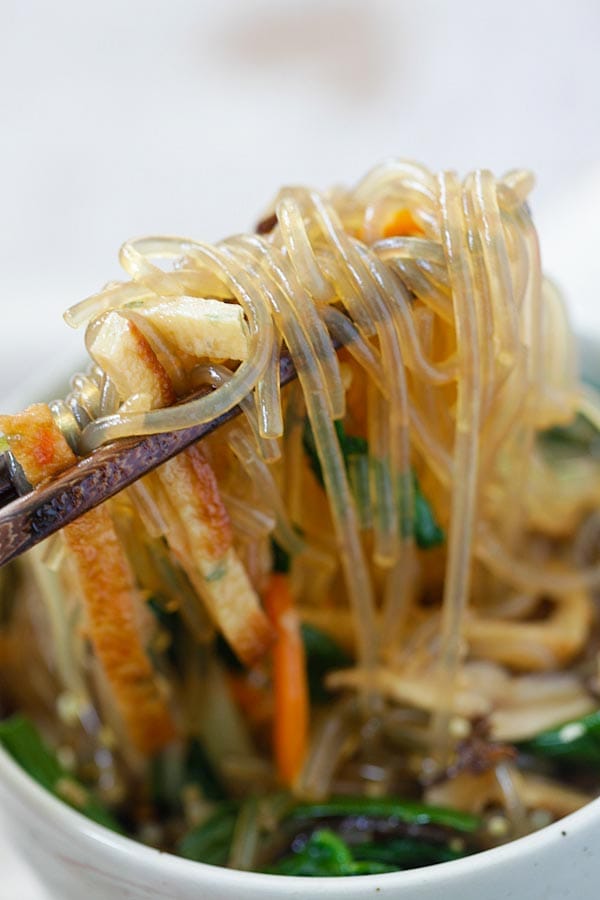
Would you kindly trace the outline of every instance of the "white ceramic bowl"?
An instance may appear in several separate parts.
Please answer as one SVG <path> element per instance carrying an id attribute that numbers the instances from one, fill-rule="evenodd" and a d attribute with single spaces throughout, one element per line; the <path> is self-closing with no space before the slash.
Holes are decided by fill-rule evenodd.
<path id="1" fill-rule="evenodd" d="M 600 799 L 543 830 L 503 846 L 464 859 L 413 871 L 339 879 L 284 877 L 240 872 L 193 862 L 151 849 L 103 828 L 62 803 L 37 784 L 0 747 L 0 829 L 19 855 L 37 872 L 50 895 L 60 900 L 217 900 L 286 900 L 293 898 L 345 897 L 350 900 L 378 895 L 394 900 L 509 900 L 596 900 L 600 878 Z M 588 351 L 584 355 L 589 376 L 600 383 L 600 355 Z M 33 390 L 28 396 L 40 397 L 46 392 Z M 0 871 L 0 897 L 8 896 L 3 893 Z"/>
<path id="2" fill-rule="evenodd" d="M 151 849 L 113 833 L 77 813 L 33 782 L 4 752 L 0 750 L 0 815 L 16 849 L 37 871 L 50 893 L 59 900 L 199 900 L 282 900 L 292 898 L 333 898 L 342 895 L 348 900 L 379 896 L 394 900 L 528 900 L 590 900 L 597 897 L 600 874 L 600 799 L 541 831 L 508 844 L 464 859 L 413 871 L 370 876 L 338 878 L 303 878 L 245 873 L 196 863 Z"/>
<path id="3" fill-rule="evenodd" d="M 50 895 L 60 900 L 217 900 L 280 900 L 345 896 L 349 900 L 378 895 L 393 900 L 563 900 L 596 900 L 600 878 L 600 799 L 543 830 L 500 847 L 464 859 L 413 871 L 339 879 L 285 877 L 235 871 L 192 862 L 152 849 L 100 827 L 53 797 L 25 774 L 0 747 L 0 826 L 18 853 L 37 871 Z M 598 346 L 598 335 L 593 324 L 582 342 L 582 358 L 589 378 L 600 384 L 600 354 L 593 348 Z M 39 397 L 48 391 L 32 391 L 32 383 L 27 385 L 27 397 Z M 24 406 L 22 390 L 12 405 Z M 76 371 L 63 360 L 61 371 Z M 0 871 L 0 897 L 4 897 L 2 879 Z"/>

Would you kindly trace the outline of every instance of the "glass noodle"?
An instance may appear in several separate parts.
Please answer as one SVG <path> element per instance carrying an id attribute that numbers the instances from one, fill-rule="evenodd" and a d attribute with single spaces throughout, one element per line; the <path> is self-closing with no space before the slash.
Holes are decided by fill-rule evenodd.
<path id="1" fill-rule="evenodd" d="M 533 182 L 528 173 L 514 171 L 498 182 L 488 171 L 473 172 L 461 183 L 452 172 L 436 177 L 418 164 L 395 160 L 372 171 L 353 190 L 321 195 L 303 188 L 282 189 L 275 202 L 274 230 L 262 237 L 234 237 L 212 247 L 190 239 L 151 237 L 125 243 L 120 258 L 132 281 L 108 287 L 67 312 L 67 321 L 75 326 L 85 323 L 92 337 L 108 310 L 117 309 L 140 324 L 137 308 L 180 295 L 226 297 L 242 305 L 250 337 L 248 357 L 207 397 L 171 408 L 129 413 L 92 403 L 88 422 L 69 423 L 69 435 L 82 452 L 120 436 L 175 429 L 213 418 L 242 401 L 255 422 L 266 462 L 280 455 L 267 447 L 284 435 L 277 362 L 283 344 L 290 351 L 298 372 L 324 475 L 363 666 L 370 667 L 393 647 L 398 634 L 394 624 L 414 593 L 412 468 L 419 459 L 430 472 L 435 510 L 449 528 L 438 676 L 450 692 L 460 665 L 473 562 L 477 558 L 505 583 L 534 591 L 600 582 L 596 569 L 549 577 L 515 555 L 527 518 L 523 489 L 536 432 L 541 425 L 568 421 L 578 407 L 572 345 L 558 294 L 541 276 L 537 241 L 525 200 Z M 372 575 L 364 553 L 353 497 L 332 425 L 344 416 L 346 395 L 334 344 L 346 346 L 368 382 L 367 427 L 373 562 L 388 580 L 379 638 Z M 507 509 L 500 518 L 486 513 L 487 484 L 506 497 Z M 414 233 L 391 234 L 385 230 L 399 209 L 409 210 Z M 497 460 L 504 451 L 519 459 L 520 472 L 506 483 Z M 276 517 L 282 540 L 290 550 L 294 546 L 279 503 Z M 161 348 L 146 324 L 145 333 L 159 355 Z M 55 412 L 68 420 L 68 410 L 56 403 Z M 172 381 L 181 383 L 180 373 L 171 364 Z"/>
<path id="2" fill-rule="evenodd" d="M 174 810 L 162 846 L 189 824 L 197 858 L 247 868 L 259 865 L 263 833 L 277 847 L 293 826 L 264 825 L 264 810 L 323 801 L 348 812 L 338 795 L 357 796 L 373 810 L 391 794 L 454 807 L 457 816 L 493 812 L 494 842 L 532 830 L 535 814 L 561 815 L 589 800 L 588 786 L 566 785 L 549 763 L 541 776 L 517 750 L 563 716 L 594 716 L 599 688 L 597 616 L 592 593 L 600 588 L 597 509 L 600 505 L 600 404 L 595 389 L 580 382 L 575 342 L 560 293 L 544 276 L 528 199 L 534 180 L 520 169 L 498 179 L 489 171 L 433 173 L 413 162 L 394 159 L 372 170 L 354 187 L 321 192 L 300 186 L 281 189 L 255 233 L 235 235 L 213 245 L 187 238 L 153 236 L 127 241 L 119 256 L 129 280 L 109 285 L 65 313 L 70 326 L 84 326 L 91 368 L 72 379 L 70 395 L 43 408 L 77 457 L 120 437 L 177 430 L 213 419 L 239 405 L 242 414 L 97 511 L 115 540 L 98 538 L 102 553 L 124 553 L 120 572 L 133 571 L 111 640 L 130 628 L 149 708 L 164 730 L 158 757 L 175 797 L 155 801 Z M 51 636 L 40 655 L 59 685 L 60 710 L 92 710 L 89 735 L 114 780 L 123 766 L 128 795 L 145 810 L 155 731 L 142 721 L 150 748 L 141 762 L 127 729 L 143 712 L 112 688 L 110 666 L 84 630 L 105 623 L 106 604 L 81 606 L 86 569 L 75 571 L 72 533 L 33 557 L 29 574 L 44 615 L 32 602 L 10 625 L 15 648 L 30 634 Z M 199 742 L 219 787 L 185 783 L 186 752 L 198 762 Z M 17 665 L 10 681 L 25 708 L 40 712 L 30 694 L 45 678 L 23 679 Z M 278 366 L 283 353 L 291 357 L 298 379 L 281 389 Z M 303 834 L 322 848 L 340 838 L 313 825 Z M 366 871 L 366 862 L 347 853 L 344 871 Z M 539 744 L 562 753 L 560 737 L 550 733 Z M 0 615 L 0 675 L 5 626 Z M 572 733 L 600 728 L 587 720 Z M 139 684 L 126 670 L 126 689 Z M 376 828 L 367 853 L 377 851 Z M 590 754 L 591 739 L 575 749 Z"/>

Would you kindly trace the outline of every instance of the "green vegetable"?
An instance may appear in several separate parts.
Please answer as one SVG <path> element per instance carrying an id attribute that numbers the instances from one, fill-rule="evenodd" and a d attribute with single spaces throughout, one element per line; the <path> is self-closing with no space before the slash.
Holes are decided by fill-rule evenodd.
<path id="1" fill-rule="evenodd" d="M 149 607 L 157 619 L 162 630 L 168 634 L 169 641 L 165 656 L 178 674 L 182 667 L 185 656 L 186 629 L 178 610 L 172 611 L 166 608 L 160 597 L 151 597 L 147 602 Z M 152 648 L 150 650 L 152 656 Z"/>
<path id="2" fill-rule="evenodd" d="M 402 822 L 418 824 L 434 824 L 449 827 L 464 832 L 473 832 L 480 826 L 480 819 L 476 816 L 449 808 L 432 806 L 414 801 L 406 801 L 395 798 L 343 797 L 334 797 L 329 800 L 318 803 L 297 804 L 292 813 L 293 817 L 311 819 L 356 816 L 379 818 L 395 818 Z"/>
<path id="3" fill-rule="evenodd" d="M 193 738 L 188 743 L 184 754 L 176 747 L 169 747 L 152 760 L 150 766 L 151 797 L 161 813 L 175 813 L 181 810 L 183 789 L 189 785 L 197 785 L 200 789 L 202 796 L 208 800 L 220 801 L 225 799 L 225 791 L 202 745 L 197 739 Z"/>
<path id="4" fill-rule="evenodd" d="M 348 435 L 341 420 L 337 420 L 334 424 L 348 475 L 354 491 L 362 527 L 368 527 L 371 521 L 366 507 L 367 501 L 365 494 L 365 468 L 369 466 L 377 466 L 377 460 L 368 460 L 368 443 L 364 438 Z M 414 501 L 413 522 L 415 543 L 422 549 L 428 549 L 442 544 L 446 537 L 436 520 L 431 506 L 422 491 L 416 474 L 412 472 Z M 324 487 L 322 471 L 310 422 L 306 417 L 303 432 L 303 447 L 308 459 L 309 465 L 320 485 Z M 379 466 L 376 470 L 376 477 L 387 478 L 385 467 Z M 383 493 L 391 493 L 391 485 Z M 402 514 L 402 498 L 398 503 Z"/>
<path id="5" fill-rule="evenodd" d="M 242 802 L 238 813 L 229 851 L 228 863 L 229 867 L 245 871 L 252 871 L 255 867 L 256 857 L 261 834 L 259 815 L 259 802 L 255 796 L 249 796 Z"/>
<path id="6" fill-rule="evenodd" d="M 373 511 L 371 502 L 369 457 L 366 453 L 350 455 L 347 459 L 346 464 L 350 488 L 354 499 L 359 521 L 360 530 L 369 530 L 373 524 Z"/>
<path id="7" fill-rule="evenodd" d="M 238 805 L 233 802 L 223 802 L 216 811 L 207 821 L 191 830 L 179 841 L 177 848 L 178 854 L 194 861 L 223 866 L 227 864 L 238 813 Z"/>
<path id="8" fill-rule="evenodd" d="M 367 441 L 361 437 L 347 435 L 342 420 L 335 420 L 334 425 L 346 467 L 348 466 L 348 457 L 354 455 L 367 454 L 368 450 Z M 308 459 L 309 465 L 321 487 L 324 487 L 323 474 L 310 421 L 306 417 L 302 437 L 303 447 Z"/>
<path id="9" fill-rule="evenodd" d="M 328 829 L 323 829 L 316 832 L 311 836 L 302 849 L 284 858 L 268 870 L 274 874 L 280 874 L 302 876 L 342 876 L 364 874 L 373 874 L 394 871 L 393 867 L 374 861 L 365 860 L 358 862 L 354 859 L 351 851 L 344 841 L 338 836 Z"/>
<path id="10" fill-rule="evenodd" d="M 220 562 L 209 574 L 204 576 L 204 580 L 208 583 L 212 583 L 221 580 L 227 572 L 227 568 L 226 563 Z"/>
<path id="11" fill-rule="evenodd" d="M 538 445 L 548 461 L 558 463 L 565 460 L 585 456 L 600 457 L 600 434 L 589 420 L 581 414 L 577 414 L 573 421 L 568 426 L 555 426 L 541 433 L 538 437 Z"/>
<path id="12" fill-rule="evenodd" d="M 414 529 L 416 545 L 422 549 L 428 549 L 443 544 L 445 537 L 444 532 L 440 527 L 435 518 L 432 508 L 423 493 L 415 473 L 413 486 L 414 496 Z"/>
<path id="13" fill-rule="evenodd" d="M 148 605 L 156 617 L 162 629 L 170 639 L 164 654 L 177 675 L 186 676 L 190 655 L 198 649 L 198 645 L 186 623 L 184 609 L 194 609 L 198 601 L 197 595 L 187 575 L 180 566 L 167 555 L 166 546 L 163 541 L 157 540 L 148 547 L 148 566 L 152 567 L 146 589 L 154 590 L 153 585 L 158 581 L 161 587 L 148 601 Z M 164 660 L 160 659 L 156 661 L 159 669 Z M 142 587 L 145 578 L 142 573 Z M 152 656 L 154 650 L 149 648 Z"/>
<path id="14" fill-rule="evenodd" d="M 305 650 L 308 682 L 311 703 L 318 703 L 327 701 L 331 695 L 324 685 L 325 676 L 330 670 L 349 666 L 352 661 L 351 657 L 328 635 L 319 629 L 307 623 L 302 623 L 301 632 Z"/>
<path id="15" fill-rule="evenodd" d="M 543 732 L 531 739 L 520 743 L 519 748 L 532 754 L 554 759 L 559 761 L 600 764 L 600 709 L 587 715 Z"/>
<path id="16" fill-rule="evenodd" d="M 314 833 L 303 848 L 279 861 L 268 871 L 278 874 L 305 876 L 337 876 L 381 873 L 409 869 L 457 859 L 464 856 L 465 852 L 451 850 L 446 844 L 420 840 L 416 838 L 401 838 L 356 844 L 350 848 L 340 837 L 330 830 L 323 829 Z"/>
<path id="17" fill-rule="evenodd" d="M 302 435 L 302 443 L 310 468 L 321 486 L 324 487 L 324 483 L 322 469 L 316 446 L 314 435 L 309 419 L 306 416 Z"/>
<path id="18" fill-rule="evenodd" d="M 274 874 L 306 876 L 336 876 L 383 873 L 443 862 L 464 856 L 467 850 L 450 849 L 447 842 L 415 837 L 392 837 L 383 840 L 349 844 L 330 828 L 318 828 L 303 844 L 303 834 L 293 842 L 294 851 L 269 867 L 267 871 Z M 477 817 L 456 811 L 388 798 L 336 798 L 322 804 L 299 804 L 288 810 L 289 797 L 284 794 L 275 799 L 284 804 L 279 828 L 289 832 L 289 825 L 300 819 L 311 821 L 351 816 L 393 819 L 416 824 L 437 824 L 465 832 L 474 831 L 481 823 Z M 240 805 L 233 801 L 223 801 L 208 820 L 185 835 L 178 845 L 177 852 L 187 858 L 215 865 L 227 865 L 240 813 Z M 253 816 L 258 811 L 253 806 Z"/>
<path id="19" fill-rule="evenodd" d="M 223 786 L 201 743 L 197 739 L 192 739 L 189 744 L 185 765 L 185 784 L 198 784 L 201 788 L 204 796 L 210 800 L 221 801 L 225 799 L 226 794 Z"/>
<path id="20" fill-rule="evenodd" d="M 34 724 L 25 717 L 17 715 L 0 723 L 0 743 L 12 757 L 34 780 L 51 793 L 94 821 L 114 831 L 122 833 L 122 829 L 114 817 L 100 801 L 70 773 L 62 767 L 53 751 L 46 745 Z"/>
<path id="21" fill-rule="evenodd" d="M 435 864 L 460 858 L 466 854 L 465 850 L 453 850 L 445 843 L 435 843 L 431 841 L 410 837 L 401 837 L 359 844 L 352 848 L 356 860 L 372 861 L 392 866 L 396 870 L 410 869 Z"/>
<path id="22" fill-rule="evenodd" d="M 291 559 L 290 554 L 279 545 L 275 539 L 272 539 L 271 542 L 273 562 L 273 571 L 286 574 L 290 571 L 291 565 Z"/>
<path id="23" fill-rule="evenodd" d="M 346 822 L 344 834 L 351 843 L 347 844 L 340 836 L 330 829 L 318 829 L 304 845 L 275 864 L 269 871 L 280 874 L 312 876 L 334 876 L 379 873 L 419 867 L 457 859 L 467 854 L 467 849 L 452 849 L 446 840 L 434 841 L 413 836 L 389 837 L 360 843 L 362 833 L 358 828 L 352 836 Z M 479 817 L 453 810 L 394 798 L 338 797 L 322 803 L 297 804 L 289 815 L 291 819 L 306 820 L 312 824 L 320 819 L 350 818 L 396 820 L 406 823 L 421 825 L 434 824 L 465 832 L 474 832 L 480 825 Z"/>

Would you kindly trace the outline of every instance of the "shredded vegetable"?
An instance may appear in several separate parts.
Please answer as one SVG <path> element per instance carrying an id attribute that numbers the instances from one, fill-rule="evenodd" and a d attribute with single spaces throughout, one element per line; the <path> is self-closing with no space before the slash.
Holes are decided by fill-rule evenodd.
<path id="1" fill-rule="evenodd" d="M 150 236 L 126 242 L 119 257 L 127 276 L 66 311 L 68 325 L 83 328 L 91 366 L 73 377 L 66 397 L 0 418 L 0 450 L 24 489 L 44 483 L 105 442 L 204 423 L 237 406 L 241 414 L 65 530 L 0 576 L 0 714 L 25 716 L 0 723 L 1 742 L 40 784 L 96 819 L 161 848 L 202 862 L 248 870 L 304 875 L 379 873 L 448 861 L 522 835 L 583 805 L 600 792 L 599 671 L 595 593 L 600 585 L 600 398 L 577 371 L 577 346 L 559 290 L 544 277 L 529 199 L 533 176 L 519 169 L 497 179 L 487 170 L 434 173 L 413 161 L 389 160 L 351 187 L 322 191 L 292 185 L 279 191 L 256 230 L 211 244 L 191 238 Z M 280 386 L 282 354 L 298 378 Z"/>

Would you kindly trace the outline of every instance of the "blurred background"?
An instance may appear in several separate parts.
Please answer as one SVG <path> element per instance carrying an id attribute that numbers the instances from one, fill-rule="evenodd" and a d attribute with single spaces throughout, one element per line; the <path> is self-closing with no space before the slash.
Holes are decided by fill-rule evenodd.
<path id="1" fill-rule="evenodd" d="M 62 310 L 119 275 L 117 248 L 126 237 L 148 233 L 176 233 L 212 240 L 251 227 L 274 192 L 282 183 L 301 182 L 318 187 L 356 180 L 371 165 L 394 154 L 415 158 L 434 168 L 490 167 L 498 174 L 517 165 L 535 169 L 539 184 L 532 200 L 542 239 L 546 267 L 565 286 L 578 324 L 600 319 L 596 298 L 600 277 L 598 208 L 600 204 L 600 4 L 595 0 L 573 0 L 557 15 L 547 3 L 516 0 L 482 4 L 471 0 L 328 0 L 127 1 L 0 0 L 0 234 L 0 389 L 4 397 L 27 377 L 74 359 L 83 337 L 63 325 Z"/>
<path id="2" fill-rule="evenodd" d="M 176 233 L 211 241 L 253 225 L 281 183 L 300 182 L 319 187 L 356 181 L 372 164 L 394 155 L 416 158 L 434 169 L 489 167 L 498 174 L 521 165 L 535 170 L 539 182 L 531 201 L 541 236 L 545 267 L 565 288 L 578 329 L 600 333 L 600 4 L 595 0 L 573 0 L 559 9 L 543 0 L 506 0 L 496 4 L 473 0 L 229 0 L 142 0 L 52 0 L 0 0 L 0 388 L 3 412 L 13 407 L 10 396 L 72 364 L 79 356 L 83 335 L 69 330 L 60 316 L 65 308 L 119 276 L 117 250 L 124 238 L 145 233 Z M 0 857 L 5 895 L 35 900 L 43 896 L 5 849 L 0 836 Z"/>

